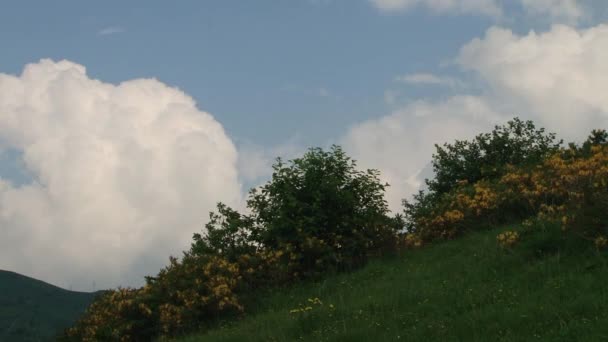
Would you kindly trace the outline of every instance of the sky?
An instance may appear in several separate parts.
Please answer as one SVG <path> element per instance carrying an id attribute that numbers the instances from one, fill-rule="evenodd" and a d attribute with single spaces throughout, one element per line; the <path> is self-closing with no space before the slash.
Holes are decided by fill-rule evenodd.
<path id="1" fill-rule="evenodd" d="M 248 189 L 268 179 L 274 157 L 296 158 L 309 147 L 339 144 L 364 168 L 377 168 L 390 186 L 386 197 L 393 212 L 399 212 L 401 200 L 416 192 L 432 172 L 429 163 L 436 144 L 469 138 L 517 116 L 531 120 L 568 141 L 582 141 L 593 128 L 605 128 L 608 120 L 608 25 L 608 6 L 601 0 L 287 0 L 128 1 L 87 2 L 62 0 L 50 2 L 4 0 L 0 16 L 0 269 L 13 270 L 63 287 L 86 291 L 109 287 L 142 285 L 145 275 L 155 274 L 169 259 L 189 247 L 193 232 L 200 232 L 218 200 L 242 210 Z"/>

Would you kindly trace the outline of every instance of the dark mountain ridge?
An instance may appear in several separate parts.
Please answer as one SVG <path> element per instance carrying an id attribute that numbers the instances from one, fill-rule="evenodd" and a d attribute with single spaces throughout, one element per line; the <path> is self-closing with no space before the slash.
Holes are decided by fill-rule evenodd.
<path id="1" fill-rule="evenodd" d="M 39 341 L 52 340 L 54 336 L 65 328 L 70 326 L 83 312 L 99 292 L 88 293 L 67 290 L 11 271 L 0 270 L 0 341 Z"/>

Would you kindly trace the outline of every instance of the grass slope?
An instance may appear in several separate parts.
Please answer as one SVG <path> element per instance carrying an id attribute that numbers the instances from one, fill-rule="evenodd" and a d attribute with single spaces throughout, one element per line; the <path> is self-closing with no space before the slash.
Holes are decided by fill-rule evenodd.
<path id="1" fill-rule="evenodd" d="M 56 333 L 72 324 L 94 298 L 95 293 L 87 293 L 70 291 L 12 272 L 0 270 L 0 341 L 37 341 L 52 340 Z"/>
<path id="2" fill-rule="evenodd" d="M 407 252 L 398 257 L 373 261 L 368 266 L 354 273 L 337 275 L 320 282 L 310 282 L 291 288 L 260 294 L 243 320 L 224 324 L 203 334 L 186 337 L 180 341 L 499 341 L 524 341 L 539 340 L 562 341 L 608 341 L 608 257 L 589 247 L 589 243 L 570 238 L 566 240 L 560 232 L 541 232 L 524 236 L 523 241 L 511 251 L 503 251 L 497 247 L 496 236 L 501 230 L 493 230 L 469 235 L 461 239 Z M 313 308 L 305 312 L 289 313 L 300 304 Z M 314 304 L 307 301 L 318 297 L 324 304 Z"/>

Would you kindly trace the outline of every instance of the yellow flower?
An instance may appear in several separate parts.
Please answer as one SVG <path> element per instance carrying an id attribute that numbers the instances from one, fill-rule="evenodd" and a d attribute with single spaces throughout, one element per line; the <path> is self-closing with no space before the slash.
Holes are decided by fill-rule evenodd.
<path id="1" fill-rule="evenodd" d="M 608 244 L 608 240 L 607 238 L 603 236 L 600 236 L 596 238 L 594 242 L 597 248 L 600 249 L 605 248 Z"/>
<path id="2" fill-rule="evenodd" d="M 503 248 L 509 248 L 515 245 L 519 240 L 519 233 L 514 231 L 505 231 L 497 236 L 497 241 L 499 245 Z"/>

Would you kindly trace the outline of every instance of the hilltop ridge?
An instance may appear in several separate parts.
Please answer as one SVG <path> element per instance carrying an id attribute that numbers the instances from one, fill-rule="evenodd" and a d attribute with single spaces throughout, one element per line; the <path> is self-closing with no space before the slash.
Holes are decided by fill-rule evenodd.
<path id="1" fill-rule="evenodd" d="M 86 308 L 93 300 L 97 292 L 93 293 L 70 291 L 12 271 L 0 270 L 0 341 L 31 341 L 50 340 L 63 329 L 69 326 L 84 312 Z"/>

